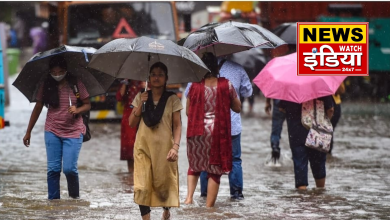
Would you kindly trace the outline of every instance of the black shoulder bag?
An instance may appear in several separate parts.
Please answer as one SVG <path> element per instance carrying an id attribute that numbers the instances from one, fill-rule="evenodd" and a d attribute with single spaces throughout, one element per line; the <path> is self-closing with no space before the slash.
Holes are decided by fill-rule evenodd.
<path id="1" fill-rule="evenodd" d="M 83 142 L 86 142 L 90 140 L 91 138 L 91 133 L 89 127 L 89 125 L 90 111 L 88 111 L 84 113 L 81 113 L 82 119 L 83 117 L 83 122 L 86 128 L 86 132 L 84 136 L 83 137 Z M 81 99 L 80 100 L 80 95 L 79 90 L 77 84 L 77 80 L 69 80 L 69 85 L 77 99 L 77 107 L 79 107 L 83 105 L 83 103 Z M 78 116 L 79 115 L 75 116 L 78 117 Z"/>

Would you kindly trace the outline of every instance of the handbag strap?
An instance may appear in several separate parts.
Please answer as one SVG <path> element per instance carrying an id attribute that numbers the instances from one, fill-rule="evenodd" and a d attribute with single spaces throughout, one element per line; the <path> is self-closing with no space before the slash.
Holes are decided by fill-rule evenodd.
<path id="1" fill-rule="evenodd" d="M 68 78 L 68 83 L 70 87 L 77 99 L 77 107 L 79 107 L 83 105 L 83 102 L 80 97 L 80 92 L 77 83 L 77 78 Z M 90 111 L 86 111 L 88 112 L 81 113 L 81 116 L 84 118 L 82 119 L 87 118 L 87 122 L 85 123 L 89 123 L 89 121 Z"/>
<path id="2" fill-rule="evenodd" d="M 317 120 L 317 114 L 316 103 L 316 99 L 313 100 L 314 104 L 314 120 L 316 127 L 318 125 Z"/>
<path id="3" fill-rule="evenodd" d="M 69 86 L 73 92 L 77 99 L 78 104 L 81 104 L 82 102 L 81 97 L 80 99 L 80 94 L 77 83 L 77 79 L 75 78 L 68 78 L 68 82 Z"/>

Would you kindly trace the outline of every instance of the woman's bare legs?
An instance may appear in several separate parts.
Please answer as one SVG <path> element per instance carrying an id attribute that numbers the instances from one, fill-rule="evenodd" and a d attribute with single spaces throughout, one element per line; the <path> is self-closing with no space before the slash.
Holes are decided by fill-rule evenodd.
<path id="1" fill-rule="evenodd" d="M 193 195 L 196 188 L 199 177 L 200 176 L 194 175 L 187 175 L 187 197 L 185 201 L 183 202 L 186 204 L 192 204 L 193 202 Z"/>
<path id="2" fill-rule="evenodd" d="M 315 179 L 317 189 L 318 188 L 324 188 L 325 186 L 325 179 L 327 178 L 324 178 L 320 179 Z M 296 189 L 301 190 L 306 190 L 307 188 L 307 186 L 300 186 Z"/>
<path id="3" fill-rule="evenodd" d="M 318 188 L 324 188 L 325 186 L 325 179 L 327 178 L 324 178 L 320 179 L 315 179 L 317 189 Z"/>
<path id="4" fill-rule="evenodd" d="M 150 213 L 147 214 L 143 216 L 142 215 L 142 220 L 150 220 Z"/>
<path id="5" fill-rule="evenodd" d="M 219 184 L 216 182 L 215 182 L 213 178 L 209 178 L 208 180 L 207 195 L 206 203 L 206 207 L 214 207 L 214 205 L 216 201 L 219 189 Z"/>

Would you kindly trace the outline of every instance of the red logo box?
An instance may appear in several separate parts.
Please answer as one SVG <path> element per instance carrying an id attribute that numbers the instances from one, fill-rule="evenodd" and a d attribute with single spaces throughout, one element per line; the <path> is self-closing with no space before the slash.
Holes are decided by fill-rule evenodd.
<path id="1" fill-rule="evenodd" d="M 297 22 L 297 75 L 333 75 L 356 76 L 369 76 L 369 55 L 368 22 Z"/>

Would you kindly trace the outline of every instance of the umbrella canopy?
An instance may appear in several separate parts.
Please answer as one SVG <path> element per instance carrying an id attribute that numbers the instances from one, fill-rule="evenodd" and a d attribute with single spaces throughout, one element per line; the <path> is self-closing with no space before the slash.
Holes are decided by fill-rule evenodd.
<path id="1" fill-rule="evenodd" d="M 296 23 L 284 23 L 280 25 L 273 30 L 273 33 L 279 37 L 283 40 L 288 44 L 292 44 L 296 45 L 296 38 L 297 28 Z"/>
<path id="2" fill-rule="evenodd" d="M 209 70 L 198 56 L 188 49 L 178 45 L 170 40 L 155 39 L 147 37 L 141 37 L 130 39 L 116 39 L 106 44 L 94 53 L 91 61 L 88 66 L 89 67 L 108 74 L 117 78 L 128 78 L 128 79 L 144 81 L 148 79 L 150 66 L 154 63 L 159 61 L 165 64 L 168 69 L 168 84 L 194 82 L 200 81 Z"/>
<path id="3" fill-rule="evenodd" d="M 210 23 L 202 27 L 198 30 L 189 34 L 186 38 L 180 40 L 178 44 L 188 48 L 193 51 L 199 56 L 205 52 L 213 52 L 217 57 L 227 55 L 257 47 L 264 48 L 275 48 L 286 43 L 284 41 L 268 30 L 257 25 L 238 22 L 230 21 L 223 23 Z"/>
<path id="4" fill-rule="evenodd" d="M 278 99 L 299 103 L 305 102 L 317 98 L 334 94 L 340 85 L 347 76 L 297 76 L 297 53 L 291 53 L 293 54 L 272 59 L 263 69 L 254 80 L 254 82 L 260 89 L 267 98 Z"/>
<path id="5" fill-rule="evenodd" d="M 236 53 L 227 56 L 227 59 L 237 63 L 241 65 L 245 70 L 249 76 L 250 80 L 253 80 L 257 75 L 265 66 L 267 62 L 266 56 L 261 48 L 254 48 L 249 50 Z"/>
<path id="6" fill-rule="evenodd" d="M 105 93 L 111 85 L 115 79 L 115 78 L 94 70 L 87 69 L 87 63 L 91 58 L 96 49 L 89 47 L 79 47 L 63 45 L 63 46 L 35 54 L 26 64 L 14 82 L 13 85 L 21 91 L 27 98 L 31 102 L 35 102 L 38 90 L 45 80 L 49 75 L 49 62 L 52 57 L 57 56 L 63 56 L 67 63 L 67 71 L 74 75 L 83 82 L 90 96 L 90 97 Z"/>

